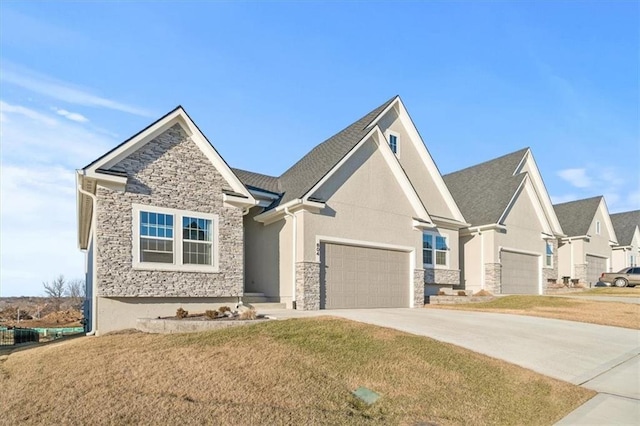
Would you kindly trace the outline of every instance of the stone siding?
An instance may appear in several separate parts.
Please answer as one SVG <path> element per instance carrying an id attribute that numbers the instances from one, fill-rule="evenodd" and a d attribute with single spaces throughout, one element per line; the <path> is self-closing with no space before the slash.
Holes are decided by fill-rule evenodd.
<path id="1" fill-rule="evenodd" d="M 126 173 L 128 178 L 125 192 L 99 187 L 97 191 L 96 256 L 96 267 L 99 296 L 110 297 L 226 297 L 243 295 L 243 232 L 242 211 L 237 208 L 224 206 L 222 190 L 230 186 L 197 146 L 184 132 L 178 123 L 116 165 L 112 168 Z M 219 273 L 133 270 L 132 236 L 132 203 L 212 214 L 218 214 L 218 249 Z M 173 232 L 179 232 L 178 223 Z"/>
<path id="2" fill-rule="evenodd" d="M 545 288 L 549 285 L 552 285 L 562 278 L 558 276 L 558 241 L 555 239 L 548 241 L 552 243 L 553 249 L 553 267 L 550 268 L 545 266 L 546 264 L 546 252 L 543 256 L 543 268 L 542 272 L 543 284 L 543 288 Z M 548 280 L 554 280 L 553 283 Z"/>
<path id="3" fill-rule="evenodd" d="M 425 284 L 424 286 L 425 278 L 425 269 L 415 269 L 414 272 L 414 307 L 423 307 L 425 302 Z"/>
<path id="4" fill-rule="evenodd" d="M 580 284 L 581 283 L 586 284 L 588 283 L 587 278 L 587 271 L 588 265 L 586 264 L 576 264 L 575 267 L 575 276 L 571 277 L 573 279 L 578 279 Z"/>
<path id="5" fill-rule="evenodd" d="M 445 269 L 441 269 L 425 268 L 424 271 L 424 283 L 427 284 L 452 285 L 460 285 L 460 270 Z"/>
<path id="6" fill-rule="evenodd" d="M 486 290 L 494 294 L 501 294 L 501 267 L 502 267 L 500 263 L 485 263 L 485 286 Z"/>
<path id="7" fill-rule="evenodd" d="M 296 310 L 320 310 L 320 263 L 316 262 L 296 262 Z"/>

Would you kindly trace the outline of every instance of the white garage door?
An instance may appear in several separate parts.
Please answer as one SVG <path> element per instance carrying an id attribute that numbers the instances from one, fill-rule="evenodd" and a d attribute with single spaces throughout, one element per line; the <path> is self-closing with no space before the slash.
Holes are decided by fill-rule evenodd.
<path id="1" fill-rule="evenodd" d="M 606 258 L 603 258 L 591 255 L 586 255 L 587 267 L 587 276 L 586 281 L 591 284 L 597 283 L 602 273 L 606 271 Z"/>
<path id="2" fill-rule="evenodd" d="M 338 244 L 322 243 L 321 248 L 321 264 L 320 307 L 324 309 L 398 307 L 409 307 L 410 300 L 409 253 L 397 251 Z"/>
<path id="3" fill-rule="evenodd" d="M 501 279 L 502 283 L 501 290 L 502 294 L 539 294 L 539 276 L 540 272 L 539 261 L 539 256 L 517 253 L 506 251 L 501 251 L 502 276 Z"/>

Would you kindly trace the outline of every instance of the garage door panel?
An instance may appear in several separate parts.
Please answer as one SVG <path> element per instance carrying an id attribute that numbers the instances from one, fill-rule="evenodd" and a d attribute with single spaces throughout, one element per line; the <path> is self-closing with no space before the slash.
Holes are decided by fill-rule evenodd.
<path id="1" fill-rule="evenodd" d="M 587 267 L 587 282 L 593 284 L 597 283 L 601 274 L 606 271 L 606 258 L 603 258 L 591 255 L 586 255 Z"/>
<path id="2" fill-rule="evenodd" d="M 539 279 L 540 273 L 539 256 L 505 251 L 501 251 L 501 262 L 502 266 L 501 275 L 501 283 L 502 281 L 501 292 L 504 294 L 539 294 Z"/>
<path id="3" fill-rule="evenodd" d="M 321 246 L 321 274 L 320 305 L 324 309 L 389 307 L 409 307 L 409 253 L 374 248 L 324 243 Z"/>

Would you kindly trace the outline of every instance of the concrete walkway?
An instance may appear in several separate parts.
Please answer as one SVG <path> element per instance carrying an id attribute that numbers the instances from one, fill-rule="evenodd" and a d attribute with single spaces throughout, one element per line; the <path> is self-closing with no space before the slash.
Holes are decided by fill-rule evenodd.
<path id="1" fill-rule="evenodd" d="M 450 343 L 527 368 L 540 373 L 598 391 L 598 395 L 563 419 L 559 424 L 613 424 L 620 425 L 640 423 L 640 332 L 628 329 L 560 320 L 514 315 L 464 311 L 419 309 L 365 309 L 359 310 L 337 310 L 314 312 L 303 312 L 282 310 L 268 313 L 278 318 L 286 318 L 331 315 L 380 326 L 392 328 Z"/>

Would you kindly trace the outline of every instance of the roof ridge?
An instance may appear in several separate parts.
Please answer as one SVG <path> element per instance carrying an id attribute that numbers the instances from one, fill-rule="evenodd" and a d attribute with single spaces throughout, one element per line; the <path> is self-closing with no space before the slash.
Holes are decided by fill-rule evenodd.
<path id="1" fill-rule="evenodd" d="M 571 201 L 567 201 L 562 203 L 553 204 L 553 207 L 566 205 L 574 203 L 581 203 L 589 201 L 592 201 L 596 199 L 602 199 L 605 197 L 602 195 L 599 195 L 595 196 Z"/>
<path id="2" fill-rule="evenodd" d="M 523 157 L 525 151 L 529 151 L 530 147 L 525 147 L 507 154 L 502 155 L 498 157 L 484 161 L 453 172 L 451 172 L 442 176 L 448 176 L 486 165 L 490 163 L 499 162 L 497 161 L 503 160 L 508 157 L 514 156 L 518 153 L 523 152 Z"/>

